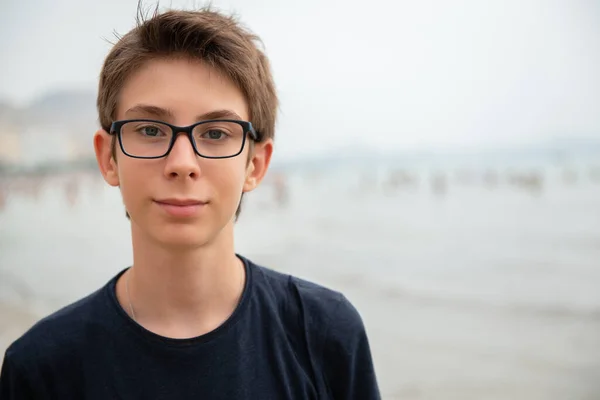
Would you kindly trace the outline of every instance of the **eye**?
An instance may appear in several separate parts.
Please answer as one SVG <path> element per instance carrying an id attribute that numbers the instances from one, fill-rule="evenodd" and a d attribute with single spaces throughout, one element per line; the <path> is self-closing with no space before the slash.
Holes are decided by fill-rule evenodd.
<path id="1" fill-rule="evenodd" d="M 223 138 L 227 135 L 223 131 L 215 129 L 213 129 L 206 131 L 203 135 L 203 137 L 209 139 L 214 140 L 218 140 Z"/>
<path id="2" fill-rule="evenodd" d="M 151 137 L 154 137 L 158 136 L 162 133 L 159 127 L 155 126 L 143 126 L 138 129 L 143 135 Z"/>

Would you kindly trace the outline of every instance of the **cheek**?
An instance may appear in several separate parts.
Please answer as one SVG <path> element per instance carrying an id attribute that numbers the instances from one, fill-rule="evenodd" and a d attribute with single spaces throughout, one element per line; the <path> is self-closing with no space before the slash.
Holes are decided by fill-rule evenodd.
<path id="1" fill-rule="evenodd" d="M 206 171 L 206 175 L 210 176 L 210 178 L 221 199 L 233 197 L 234 200 L 237 201 L 236 196 L 241 193 L 245 179 L 245 172 L 244 165 L 237 163 L 230 162 L 228 163 L 223 163 L 215 168 Z"/>
<path id="2" fill-rule="evenodd" d="M 118 164 L 119 184 L 124 203 L 128 208 L 135 207 L 135 205 L 143 196 L 146 192 L 143 188 L 146 182 L 148 182 L 148 172 L 151 166 L 146 166 L 140 165 L 139 160 L 121 159 Z M 131 161 L 139 161 L 136 163 L 131 163 Z"/>

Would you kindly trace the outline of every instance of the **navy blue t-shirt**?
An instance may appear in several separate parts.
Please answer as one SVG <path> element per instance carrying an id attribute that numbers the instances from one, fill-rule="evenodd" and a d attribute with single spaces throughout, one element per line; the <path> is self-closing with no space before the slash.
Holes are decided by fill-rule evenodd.
<path id="1" fill-rule="evenodd" d="M 242 257 L 247 275 L 246 284 L 239 304 L 229 319 L 216 329 L 204 335 L 189 339 L 166 338 L 150 332 L 132 320 L 117 301 L 115 289 L 117 280 L 126 270 L 121 271 L 101 289 L 41 320 L 7 349 L 0 376 L 0 400 L 35 399 L 305 399 L 380 399 L 369 344 L 363 323 L 357 311 L 342 294 L 309 282 L 259 266 Z"/>

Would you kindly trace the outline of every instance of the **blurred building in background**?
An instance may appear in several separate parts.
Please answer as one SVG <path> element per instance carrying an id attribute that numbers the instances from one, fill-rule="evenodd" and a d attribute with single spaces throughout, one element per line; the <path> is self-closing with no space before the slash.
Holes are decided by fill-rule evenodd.
<path id="1" fill-rule="evenodd" d="M 94 157 L 92 142 L 92 136 L 97 129 L 97 118 L 95 106 L 95 96 L 93 92 L 69 91 L 53 92 L 36 100 L 31 105 L 21 108 L 5 106 L 0 106 L 0 165 L 13 170 L 29 170 L 39 168 L 54 168 L 67 165 L 93 161 Z"/>

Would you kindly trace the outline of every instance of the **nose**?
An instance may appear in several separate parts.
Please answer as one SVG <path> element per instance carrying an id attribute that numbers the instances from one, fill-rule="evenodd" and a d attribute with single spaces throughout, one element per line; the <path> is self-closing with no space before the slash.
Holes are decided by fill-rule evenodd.
<path id="1" fill-rule="evenodd" d="M 197 179 L 200 175 L 200 167 L 198 162 L 199 160 L 189 139 L 185 134 L 179 134 L 170 152 L 166 157 L 165 174 L 169 179 L 180 178 L 188 178 Z"/>

